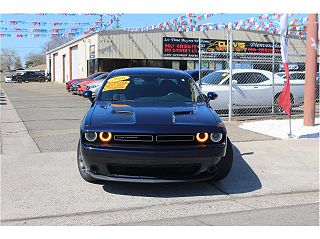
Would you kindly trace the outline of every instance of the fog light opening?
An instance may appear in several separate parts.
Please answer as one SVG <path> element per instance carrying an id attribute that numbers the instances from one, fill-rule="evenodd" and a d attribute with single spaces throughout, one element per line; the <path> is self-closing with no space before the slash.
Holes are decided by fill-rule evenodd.
<path id="1" fill-rule="evenodd" d="M 209 137 L 208 134 L 209 133 L 197 133 L 196 138 L 198 142 L 203 143 L 207 141 Z"/>
<path id="2" fill-rule="evenodd" d="M 97 173 L 99 169 L 98 168 L 96 165 L 91 165 L 90 167 L 90 171 L 94 173 Z"/>
<path id="3" fill-rule="evenodd" d="M 99 135 L 100 140 L 103 142 L 110 142 L 112 138 L 112 134 L 109 132 L 100 132 Z"/>

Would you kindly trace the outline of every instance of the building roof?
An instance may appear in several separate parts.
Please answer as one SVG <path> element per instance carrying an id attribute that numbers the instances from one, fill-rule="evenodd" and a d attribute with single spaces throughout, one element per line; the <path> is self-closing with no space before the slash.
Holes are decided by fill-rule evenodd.
<path id="1" fill-rule="evenodd" d="M 47 69 L 46 64 L 43 64 L 39 65 L 27 68 L 26 70 L 38 70 L 45 71 Z"/>

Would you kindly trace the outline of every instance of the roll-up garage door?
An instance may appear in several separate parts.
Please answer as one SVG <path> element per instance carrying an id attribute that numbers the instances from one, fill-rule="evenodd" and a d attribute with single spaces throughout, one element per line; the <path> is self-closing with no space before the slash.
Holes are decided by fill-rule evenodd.
<path id="1" fill-rule="evenodd" d="M 75 46 L 71 48 L 71 56 L 72 54 L 71 60 L 72 58 L 71 65 L 72 63 L 71 68 L 72 72 L 71 75 L 73 79 L 77 79 L 78 77 L 78 67 L 79 69 L 78 64 L 78 46 Z"/>
<path id="2" fill-rule="evenodd" d="M 58 53 L 54 53 L 56 54 L 53 54 L 53 72 L 52 77 L 53 81 L 57 81 L 58 77 L 57 78 L 58 72 L 58 68 L 59 70 L 58 65 Z"/>

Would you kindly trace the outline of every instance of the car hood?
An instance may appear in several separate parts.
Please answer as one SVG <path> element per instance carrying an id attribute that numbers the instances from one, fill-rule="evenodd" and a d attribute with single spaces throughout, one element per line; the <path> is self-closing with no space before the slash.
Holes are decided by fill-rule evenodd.
<path id="1" fill-rule="evenodd" d="M 99 128 L 103 125 L 103 128 L 112 130 L 117 129 L 129 129 L 134 127 L 147 129 L 164 128 L 168 129 L 172 132 L 181 128 L 195 128 L 196 130 L 205 129 L 208 127 L 214 127 L 221 121 L 214 111 L 205 104 L 203 103 L 184 102 L 172 103 L 145 103 L 139 102 L 131 103 L 121 103 L 97 102 L 95 105 L 91 115 L 90 124 L 91 126 Z"/>

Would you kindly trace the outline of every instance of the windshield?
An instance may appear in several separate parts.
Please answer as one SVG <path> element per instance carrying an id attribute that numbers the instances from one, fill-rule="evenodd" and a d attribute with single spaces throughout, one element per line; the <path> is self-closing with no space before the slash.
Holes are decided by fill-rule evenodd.
<path id="1" fill-rule="evenodd" d="M 96 77 L 101 74 L 103 73 L 100 72 L 96 72 L 88 76 L 89 79 L 92 79 Z"/>
<path id="2" fill-rule="evenodd" d="M 203 102 L 203 98 L 199 91 L 195 85 L 193 80 L 188 78 L 178 78 L 155 76 L 117 76 L 107 80 L 107 82 L 103 86 L 98 101 L 126 101 L 149 102 Z"/>
<path id="3" fill-rule="evenodd" d="M 102 74 L 94 78 L 94 80 L 100 80 L 106 78 L 108 74 Z"/>
<path id="4" fill-rule="evenodd" d="M 212 73 L 202 78 L 201 81 L 202 84 L 218 84 L 224 79 L 229 76 L 229 73 L 227 72 L 216 72 Z"/>

